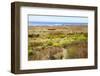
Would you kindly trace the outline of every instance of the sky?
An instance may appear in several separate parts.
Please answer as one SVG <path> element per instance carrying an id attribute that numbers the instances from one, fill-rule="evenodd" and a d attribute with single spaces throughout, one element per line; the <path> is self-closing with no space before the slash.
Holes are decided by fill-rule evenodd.
<path id="1" fill-rule="evenodd" d="M 37 26 L 48 25 L 52 26 L 57 25 L 68 24 L 81 24 L 82 23 L 87 24 L 88 22 L 88 18 L 86 17 L 80 17 L 76 16 L 78 17 L 74 16 L 50 16 L 36 15 L 30 15 L 29 14 L 28 19 L 29 26 L 34 26 L 39 25 Z M 52 24 L 53 24 L 54 25 L 52 25 Z"/>

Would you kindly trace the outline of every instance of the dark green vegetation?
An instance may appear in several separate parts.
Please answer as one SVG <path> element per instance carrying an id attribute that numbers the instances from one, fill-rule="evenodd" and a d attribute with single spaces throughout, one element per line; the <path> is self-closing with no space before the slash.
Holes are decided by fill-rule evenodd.
<path id="1" fill-rule="evenodd" d="M 29 26 L 28 35 L 28 59 L 31 60 L 47 60 L 62 59 L 67 59 L 82 58 L 86 58 L 88 57 L 87 54 L 88 56 L 87 52 L 88 54 L 87 47 L 88 47 L 87 44 L 88 44 L 87 41 L 88 37 L 87 30 L 87 26 L 53 26 L 55 27 L 51 26 L 49 26 L 45 27 L 47 26 L 39 27 L 33 26 Z"/>

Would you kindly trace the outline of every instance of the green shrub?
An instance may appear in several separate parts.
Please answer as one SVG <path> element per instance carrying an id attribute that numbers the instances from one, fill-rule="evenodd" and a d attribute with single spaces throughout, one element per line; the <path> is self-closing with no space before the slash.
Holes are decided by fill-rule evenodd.
<path id="1" fill-rule="evenodd" d="M 34 55 L 33 54 L 32 50 L 28 50 L 28 55 L 30 56 Z"/>
<path id="2" fill-rule="evenodd" d="M 48 46 L 52 46 L 53 45 L 53 41 L 50 41 L 50 40 L 46 42 Z"/>
<path id="3" fill-rule="evenodd" d="M 53 43 L 53 46 L 57 47 L 61 45 L 58 43 Z"/>

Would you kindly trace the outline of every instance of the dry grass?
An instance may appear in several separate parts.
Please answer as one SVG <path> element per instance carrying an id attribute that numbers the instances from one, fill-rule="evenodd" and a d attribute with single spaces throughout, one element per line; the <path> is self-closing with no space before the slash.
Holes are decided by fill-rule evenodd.
<path id="1" fill-rule="evenodd" d="M 62 26 L 64 27 L 59 26 L 55 26 L 49 27 L 51 26 L 46 27 L 48 26 L 38 27 L 34 26 L 30 26 L 28 32 L 28 60 L 50 60 L 63 59 L 67 59 L 82 58 L 86 58 L 88 57 L 87 44 L 87 40 L 88 36 L 87 31 L 87 26 Z"/>

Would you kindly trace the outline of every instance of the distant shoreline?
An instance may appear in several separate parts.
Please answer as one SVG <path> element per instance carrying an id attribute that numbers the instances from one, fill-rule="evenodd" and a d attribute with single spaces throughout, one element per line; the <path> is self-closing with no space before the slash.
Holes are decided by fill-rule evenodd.
<path id="1" fill-rule="evenodd" d="M 74 25 L 75 27 L 76 25 L 79 26 L 83 25 L 86 26 L 89 24 L 87 23 L 68 23 L 56 22 L 29 22 L 28 25 L 31 26 L 69 26 L 67 25 L 72 26 Z"/>

